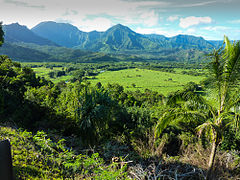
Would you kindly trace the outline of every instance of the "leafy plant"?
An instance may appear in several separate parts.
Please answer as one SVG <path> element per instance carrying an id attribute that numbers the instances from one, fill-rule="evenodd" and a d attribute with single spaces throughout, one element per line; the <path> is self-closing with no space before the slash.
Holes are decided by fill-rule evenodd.
<path id="1" fill-rule="evenodd" d="M 13 166 L 15 175 L 17 179 L 49 179 L 80 178 L 109 179 L 126 178 L 125 167 L 119 167 L 119 165 L 115 163 L 108 165 L 105 164 L 102 158 L 99 157 L 98 153 L 95 153 L 90 156 L 80 154 L 76 154 L 74 151 L 67 149 L 64 143 L 64 139 L 59 140 L 58 142 L 54 142 L 50 139 L 46 133 L 42 131 L 38 131 L 35 135 L 30 132 L 21 130 L 17 130 L 7 127 L 0 127 L 0 140 L 9 139 L 11 144 L 12 150 Z"/>

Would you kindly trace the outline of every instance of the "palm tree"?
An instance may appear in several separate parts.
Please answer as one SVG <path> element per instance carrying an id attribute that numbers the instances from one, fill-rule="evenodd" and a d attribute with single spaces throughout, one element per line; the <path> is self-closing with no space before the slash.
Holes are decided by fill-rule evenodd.
<path id="1" fill-rule="evenodd" d="M 213 59 L 210 65 L 210 69 L 212 74 L 215 81 L 215 87 L 217 91 L 217 103 L 218 101 L 217 109 L 217 113 L 213 117 L 212 121 L 209 120 L 197 128 L 201 131 L 206 128 L 210 128 L 212 131 L 212 147 L 208 167 L 207 179 L 211 178 L 213 166 L 217 148 L 222 139 L 223 133 L 227 126 L 236 121 L 235 116 L 231 113 L 236 107 L 239 100 L 239 88 L 237 87 L 240 79 L 240 41 L 231 43 L 229 39 L 225 35 L 224 39 L 225 49 L 214 50 L 212 54 L 210 55 Z"/>
<path id="2" fill-rule="evenodd" d="M 220 144 L 223 137 L 223 132 L 230 124 L 235 123 L 236 125 L 236 120 L 239 120 L 238 115 L 233 114 L 239 109 L 240 96 L 238 84 L 240 79 L 240 41 L 231 43 L 229 39 L 225 35 L 224 40 L 224 47 L 214 51 L 209 55 L 212 59 L 212 61 L 209 65 L 210 72 L 213 78 L 214 86 L 216 90 L 217 98 L 216 97 L 217 104 L 215 108 L 206 103 L 206 101 L 200 101 L 208 110 L 210 116 L 206 116 L 206 112 L 205 115 L 206 121 L 202 124 L 196 127 L 200 134 L 205 131 L 210 132 L 212 142 L 211 146 L 211 152 L 208 165 L 207 179 L 211 179 L 214 162 L 217 149 L 218 145 Z M 173 119 L 172 117 L 179 117 L 175 119 L 178 119 L 183 113 L 184 115 L 191 114 L 200 117 L 200 116 L 204 117 L 204 112 L 199 109 L 201 113 L 199 113 L 195 110 L 196 111 L 189 111 L 189 109 L 183 108 L 174 109 L 169 112 L 166 112 L 160 119 L 156 127 L 155 132 L 158 136 L 162 131 Z M 195 99 L 194 103 L 195 102 L 199 102 L 199 99 Z"/>

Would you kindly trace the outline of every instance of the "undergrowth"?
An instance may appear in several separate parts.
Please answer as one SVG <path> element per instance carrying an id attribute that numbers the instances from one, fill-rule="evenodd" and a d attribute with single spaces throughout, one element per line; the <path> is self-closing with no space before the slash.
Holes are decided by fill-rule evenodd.
<path id="1" fill-rule="evenodd" d="M 94 153 L 89 156 L 81 154 L 75 154 L 75 152 L 70 149 L 65 148 L 64 139 L 62 139 L 57 142 L 53 142 L 44 131 L 39 131 L 35 134 L 32 133 L 25 130 L 14 129 L 9 127 L 0 127 L 0 140 L 8 139 L 10 141 L 12 153 L 13 164 L 13 168 L 16 179 L 125 179 L 126 177 L 125 166 L 121 167 L 116 163 L 112 163 L 109 165 L 105 164 L 102 158 L 100 158 L 98 153 Z"/>

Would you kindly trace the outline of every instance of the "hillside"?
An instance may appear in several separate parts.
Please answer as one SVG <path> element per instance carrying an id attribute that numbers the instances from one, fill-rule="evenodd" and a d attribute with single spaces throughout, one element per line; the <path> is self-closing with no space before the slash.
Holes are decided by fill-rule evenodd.
<path id="1" fill-rule="evenodd" d="M 26 27 L 26 26 L 19 25 L 18 23 L 12 23 L 14 24 L 4 25 L 3 28 L 5 35 L 4 37 L 5 41 L 10 42 L 17 42 L 32 43 L 40 45 L 58 46 L 57 44 L 49 40 L 44 38 L 37 35 Z"/>
<path id="2" fill-rule="evenodd" d="M 105 165 L 103 159 L 99 157 L 98 153 L 95 153 L 90 156 L 88 156 L 81 154 L 77 154 L 71 150 L 67 150 L 65 143 L 65 139 L 59 138 L 61 137 L 55 134 L 49 135 L 43 131 L 39 131 L 35 134 L 29 131 L 8 127 L 0 126 L 0 140 L 4 140 L 8 139 L 11 144 L 12 155 L 13 169 L 14 175 L 16 179 L 59 179 L 72 178 L 81 179 L 86 178 L 90 179 L 93 178 L 100 177 L 104 179 L 108 177 L 116 178 L 125 176 L 121 169 L 116 169 L 116 164 Z M 48 138 L 52 135 L 52 139 Z M 55 138 L 55 141 L 51 140 Z M 87 173 L 90 171 L 91 173 Z"/>
<path id="3" fill-rule="evenodd" d="M 42 46 L 30 43 L 10 43 L 6 42 L 1 48 L 0 46 L 0 54 L 8 55 L 8 56 L 17 61 L 29 62 L 33 61 L 42 62 L 87 62 L 116 61 L 119 59 L 102 53 L 85 51 L 77 49 L 72 49 L 63 47 L 49 46 Z"/>
<path id="4" fill-rule="evenodd" d="M 0 48 L 0 54 L 8 55 L 10 57 L 15 60 L 20 61 L 54 61 L 57 59 L 55 59 L 48 54 L 28 47 L 23 47 L 23 46 L 11 43 L 7 43 L 7 42 L 1 47 Z"/>
<path id="5" fill-rule="evenodd" d="M 50 40 L 62 46 L 68 47 L 70 48 L 76 46 L 85 42 L 87 33 L 81 31 L 76 27 L 70 24 L 64 23 L 58 23 L 50 21 L 46 21 L 48 22 L 42 22 L 36 26 L 31 29 L 31 31 L 40 36 Z"/>
<path id="6" fill-rule="evenodd" d="M 92 42 L 89 41 L 82 45 L 79 45 L 78 48 L 80 48 L 89 49 L 94 51 L 111 52 L 116 52 L 133 51 L 137 51 L 135 50 L 142 51 L 148 51 L 152 49 L 159 49 L 160 47 L 157 43 L 153 42 L 149 39 L 143 35 L 137 33 L 133 31 L 129 28 L 120 24 L 119 24 L 110 28 L 105 32 L 104 32 L 100 38 L 97 38 Z"/>

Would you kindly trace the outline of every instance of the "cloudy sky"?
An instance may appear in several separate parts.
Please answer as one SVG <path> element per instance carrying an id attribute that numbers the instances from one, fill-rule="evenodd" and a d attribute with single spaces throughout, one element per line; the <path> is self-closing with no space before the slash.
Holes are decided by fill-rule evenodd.
<path id="1" fill-rule="evenodd" d="M 240 6 L 240 0 L 0 0 L 0 5 L 1 9 L 0 14 L 0 19 L 4 24 L 8 24 L 17 22 L 22 25 L 26 25 L 28 28 L 32 28 L 40 22 L 45 21 L 67 22 L 77 26 L 80 30 L 89 32 L 93 30 L 104 31 L 114 25 L 119 23 L 127 26 L 138 33 L 149 34 L 151 33 L 160 34 L 170 37 L 179 34 L 189 34 L 197 36 L 201 36 L 206 39 L 217 40 L 222 40 L 225 33 L 232 40 L 240 40 L 240 14 L 239 10 Z"/>

